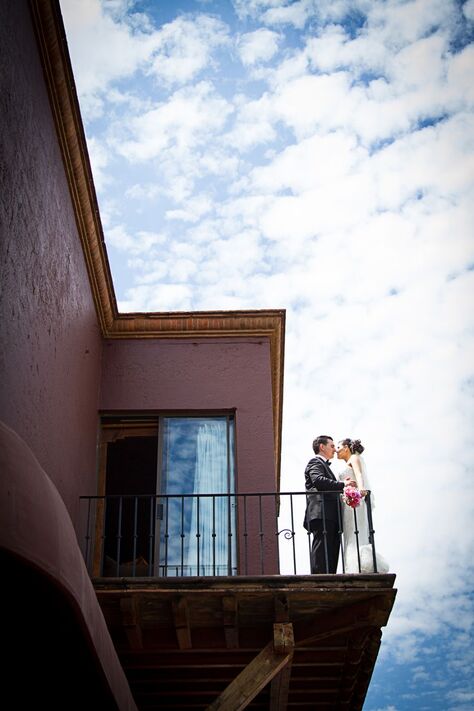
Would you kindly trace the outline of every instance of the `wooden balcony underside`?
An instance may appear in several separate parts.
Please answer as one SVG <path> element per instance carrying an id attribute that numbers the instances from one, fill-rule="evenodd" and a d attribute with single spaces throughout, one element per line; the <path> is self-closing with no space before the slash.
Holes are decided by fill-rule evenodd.
<path id="1" fill-rule="evenodd" d="M 235 711 L 240 709 L 280 711 L 296 709 L 343 709 L 354 711 L 362 708 L 380 644 L 381 628 L 387 624 L 395 596 L 394 575 L 326 575 L 322 576 L 287 576 L 137 579 L 100 578 L 94 580 L 97 596 L 139 709 L 167 711 L 182 709 Z"/>

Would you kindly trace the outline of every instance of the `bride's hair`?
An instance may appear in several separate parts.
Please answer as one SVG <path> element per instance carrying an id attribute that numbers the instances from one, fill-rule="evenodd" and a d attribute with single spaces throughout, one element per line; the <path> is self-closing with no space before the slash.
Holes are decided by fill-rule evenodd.
<path id="1" fill-rule="evenodd" d="M 349 439 L 351 438 L 347 438 L 342 440 L 342 444 L 345 446 L 348 446 L 352 454 L 356 453 L 360 454 L 364 451 L 364 447 L 359 439 L 353 440 Z"/>

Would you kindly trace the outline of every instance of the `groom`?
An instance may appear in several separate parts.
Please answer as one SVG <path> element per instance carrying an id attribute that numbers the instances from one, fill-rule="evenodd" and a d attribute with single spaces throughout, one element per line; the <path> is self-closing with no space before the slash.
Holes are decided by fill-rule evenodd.
<path id="1" fill-rule="evenodd" d="M 328 493 L 316 495 L 307 495 L 307 503 L 304 524 L 305 529 L 313 533 L 313 538 L 310 557 L 312 574 L 325 573 L 336 573 L 339 555 L 340 541 L 339 531 L 342 526 L 342 516 L 339 512 L 339 495 L 347 485 L 357 485 L 353 480 L 338 481 L 330 469 L 330 460 L 334 457 L 335 447 L 332 437 L 325 435 L 320 435 L 313 442 L 313 449 L 316 455 L 308 463 L 305 470 L 305 483 L 306 491 L 311 492 L 319 491 Z"/>

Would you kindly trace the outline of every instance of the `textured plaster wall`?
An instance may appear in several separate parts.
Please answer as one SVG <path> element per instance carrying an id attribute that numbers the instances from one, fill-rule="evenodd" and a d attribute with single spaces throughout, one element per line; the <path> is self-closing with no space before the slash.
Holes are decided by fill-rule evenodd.
<path id="1" fill-rule="evenodd" d="M 240 491 L 273 491 L 275 487 L 271 381 L 269 343 L 267 339 L 204 339 L 192 341 L 178 340 L 130 340 L 107 340 L 103 353 L 103 370 L 100 406 L 102 410 L 189 410 L 200 411 L 236 408 L 236 437 L 238 486 Z"/>
<path id="2" fill-rule="evenodd" d="M 69 192 L 27 4 L 24 0 L 0 3 L 0 341 L 0 418 L 26 441 L 62 496 L 76 525 L 79 495 L 96 492 L 96 451 L 97 409 L 100 374 L 101 340 L 80 241 L 77 231 Z"/>

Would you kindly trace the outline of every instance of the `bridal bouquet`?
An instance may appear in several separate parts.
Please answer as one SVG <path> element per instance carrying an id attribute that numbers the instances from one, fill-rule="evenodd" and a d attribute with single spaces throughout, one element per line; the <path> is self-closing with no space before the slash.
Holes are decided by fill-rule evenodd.
<path id="1" fill-rule="evenodd" d="M 352 486 L 347 486 L 344 490 L 342 495 L 342 499 L 346 504 L 352 508 L 356 508 L 360 505 L 362 498 L 360 491 L 356 488 Z"/>

